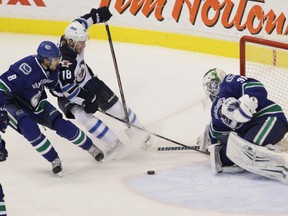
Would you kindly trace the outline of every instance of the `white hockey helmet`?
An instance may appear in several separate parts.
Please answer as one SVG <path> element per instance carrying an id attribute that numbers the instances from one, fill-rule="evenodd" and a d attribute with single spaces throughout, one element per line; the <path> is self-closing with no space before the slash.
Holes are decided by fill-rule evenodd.
<path id="1" fill-rule="evenodd" d="M 215 69 L 210 69 L 208 72 L 207 71 L 203 77 L 203 87 L 205 92 L 210 98 L 212 102 L 216 99 L 219 93 L 219 87 L 221 82 L 223 81 L 226 74 L 222 69 L 214 68 Z"/>
<path id="2" fill-rule="evenodd" d="M 72 39 L 76 44 L 79 41 L 86 41 L 88 38 L 88 33 L 86 28 L 80 23 L 76 21 L 75 21 L 66 27 L 65 32 L 64 34 L 66 39 Z"/>

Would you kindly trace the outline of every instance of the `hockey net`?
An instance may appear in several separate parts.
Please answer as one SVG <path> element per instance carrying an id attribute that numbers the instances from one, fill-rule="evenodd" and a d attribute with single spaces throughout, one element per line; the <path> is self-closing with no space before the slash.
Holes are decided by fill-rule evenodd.
<path id="1" fill-rule="evenodd" d="M 240 71 L 241 75 L 242 75 L 254 78 L 262 82 L 267 90 L 268 92 L 268 98 L 279 104 L 282 108 L 287 118 L 288 118 L 288 40 L 286 35 L 286 44 L 282 37 L 275 39 L 267 39 L 248 36 L 243 36 L 240 40 Z M 285 142 L 287 145 L 287 134 L 285 138 Z"/>
<path id="2" fill-rule="evenodd" d="M 268 92 L 268 98 L 279 104 L 285 112 L 286 117 L 288 117 L 288 38 L 286 43 L 278 41 L 259 38 L 248 36 L 243 36 L 240 41 L 240 74 L 246 76 L 251 77 L 257 79 L 263 83 Z"/>

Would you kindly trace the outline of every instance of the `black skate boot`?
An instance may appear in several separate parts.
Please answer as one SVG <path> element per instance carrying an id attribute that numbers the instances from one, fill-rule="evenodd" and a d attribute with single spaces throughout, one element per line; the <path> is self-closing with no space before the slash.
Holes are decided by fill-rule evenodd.
<path id="1" fill-rule="evenodd" d="M 92 145 L 88 150 L 88 151 L 96 161 L 102 161 L 104 159 L 104 155 L 102 151 L 96 146 L 93 144 Z"/>

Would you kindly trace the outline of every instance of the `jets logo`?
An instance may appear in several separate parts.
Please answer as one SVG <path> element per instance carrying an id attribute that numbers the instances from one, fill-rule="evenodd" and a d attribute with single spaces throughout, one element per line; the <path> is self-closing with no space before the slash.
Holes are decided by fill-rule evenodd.
<path id="1" fill-rule="evenodd" d="M 62 68 L 63 67 L 69 68 L 70 64 L 71 65 L 73 64 L 67 60 L 65 60 L 61 61 Z"/>

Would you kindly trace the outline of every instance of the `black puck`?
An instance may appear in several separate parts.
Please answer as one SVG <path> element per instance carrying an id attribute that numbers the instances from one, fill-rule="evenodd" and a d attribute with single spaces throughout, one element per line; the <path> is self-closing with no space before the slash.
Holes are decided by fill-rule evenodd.
<path id="1" fill-rule="evenodd" d="M 155 171 L 154 170 L 151 170 L 147 171 L 147 174 L 150 175 L 154 175 L 155 173 Z"/>

